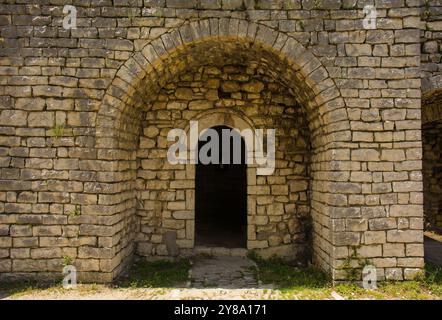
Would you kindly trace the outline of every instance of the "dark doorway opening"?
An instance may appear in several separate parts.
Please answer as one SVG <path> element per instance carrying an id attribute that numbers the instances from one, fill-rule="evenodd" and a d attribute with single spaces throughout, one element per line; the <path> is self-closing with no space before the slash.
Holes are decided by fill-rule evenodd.
<path id="1" fill-rule="evenodd" d="M 437 121 L 427 122 L 422 124 L 423 165 L 424 201 L 424 215 L 425 219 L 424 232 L 424 257 L 426 262 L 438 266 L 442 266 L 442 121 Z"/>
<path id="2" fill-rule="evenodd" d="M 434 232 L 438 234 L 442 234 L 442 120 L 440 121 L 436 121 L 424 123 L 422 126 L 423 163 L 424 200 L 425 226 L 425 230 Z"/>
<path id="3" fill-rule="evenodd" d="M 196 245 L 233 248 L 245 248 L 247 239 L 247 172 L 245 144 L 239 133 L 226 126 L 213 127 L 219 138 L 218 150 L 213 149 L 206 154 L 213 158 L 218 158 L 217 163 L 204 164 L 200 156 L 200 150 L 205 147 L 207 151 L 208 144 L 212 142 L 209 136 L 206 141 L 199 141 L 198 148 L 198 162 L 196 166 L 195 205 L 195 238 Z M 222 135 L 228 132 L 231 134 L 229 141 L 230 151 L 222 144 Z M 241 149 L 236 148 L 235 153 L 240 151 L 235 160 L 234 153 L 234 145 L 241 145 Z"/>

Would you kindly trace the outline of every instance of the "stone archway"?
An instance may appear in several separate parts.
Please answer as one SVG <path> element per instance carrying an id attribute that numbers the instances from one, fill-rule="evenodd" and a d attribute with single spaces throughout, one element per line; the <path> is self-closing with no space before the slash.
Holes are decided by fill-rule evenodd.
<path id="1" fill-rule="evenodd" d="M 102 173 L 115 183 L 115 187 L 110 194 L 99 195 L 104 205 L 109 205 L 112 219 L 116 220 L 111 262 L 108 270 L 116 275 L 134 251 L 134 240 L 141 225 L 135 214 L 138 204 L 136 187 L 138 147 L 143 112 L 160 90 L 177 75 L 206 63 L 212 63 L 222 58 L 225 52 L 234 52 L 244 59 L 257 56 L 268 64 L 267 72 L 276 74 L 302 107 L 308 122 L 311 149 L 310 184 L 301 183 L 291 188 L 290 192 L 296 192 L 299 187 L 309 198 L 309 209 L 313 222 L 313 252 L 314 262 L 325 270 L 332 271 L 336 269 L 332 217 L 345 212 L 346 203 L 339 201 L 339 189 L 329 194 L 330 186 L 339 186 L 340 180 L 334 172 L 339 166 L 336 162 L 346 157 L 340 151 L 340 144 L 351 139 L 350 128 L 345 105 L 339 91 L 318 59 L 293 38 L 283 33 L 275 31 L 265 26 L 238 19 L 209 19 L 188 23 L 163 35 L 146 46 L 142 51 L 135 54 L 120 68 L 107 92 L 97 118 L 96 135 L 96 146 L 98 150 L 98 161 L 109 164 L 108 172 Z M 152 129 L 151 135 L 158 134 Z M 152 248 L 145 246 L 147 252 Z"/>
<path id="2" fill-rule="evenodd" d="M 442 91 L 432 87 L 433 90 L 426 93 L 423 98 L 422 117 L 422 134 L 423 158 L 424 206 L 425 230 L 435 232 L 441 234 L 442 232 L 442 153 Z M 436 80 L 440 77 L 434 77 Z"/>

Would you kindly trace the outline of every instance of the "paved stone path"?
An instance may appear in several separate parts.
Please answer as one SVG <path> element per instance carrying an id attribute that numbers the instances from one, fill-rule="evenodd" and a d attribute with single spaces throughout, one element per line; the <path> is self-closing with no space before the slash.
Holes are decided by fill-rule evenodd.
<path id="1" fill-rule="evenodd" d="M 442 266 L 442 242 L 436 240 L 425 236 L 424 241 L 425 259 L 426 261 L 436 265 Z"/>
<path id="2" fill-rule="evenodd" d="M 208 288 L 212 287 L 219 288 L 237 289 L 250 288 L 256 288 L 260 287 L 258 279 L 256 277 L 256 264 L 251 260 L 245 257 L 219 256 L 217 257 L 197 257 L 192 260 L 193 264 L 190 273 L 190 286 L 196 288 Z"/>

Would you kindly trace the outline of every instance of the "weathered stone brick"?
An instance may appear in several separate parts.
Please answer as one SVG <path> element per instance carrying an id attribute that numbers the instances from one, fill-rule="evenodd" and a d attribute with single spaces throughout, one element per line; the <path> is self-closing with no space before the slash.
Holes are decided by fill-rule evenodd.
<path id="1" fill-rule="evenodd" d="M 423 237 L 422 232 L 414 230 L 391 230 L 387 231 L 387 241 L 390 242 L 399 242 L 403 243 L 416 242 L 421 242 L 423 241 Z"/>
<path id="2" fill-rule="evenodd" d="M 25 126 L 27 123 L 27 114 L 25 111 L 17 110 L 2 110 L 0 113 L 0 125 L 5 126 Z"/>
<path id="3" fill-rule="evenodd" d="M 54 113 L 52 112 L 30 112 L 28 118 L 28 125 L 31 127 L 48 127 L 50 128 L 54 126 Z"/>
<path id="4" fill-rule="evenodd" d="M 386 233 L 383 231 L 366 231 L 364 234 L 365 245 L 366 244 L 382 244 L 386 242 Z"/>
<path id="5" fill-rule="evenodd" d="M 13 237 L 29 237 L 33 235 L 32 226 L 28 225 L 12 225 L 10 231 L 10 235 Z"/>

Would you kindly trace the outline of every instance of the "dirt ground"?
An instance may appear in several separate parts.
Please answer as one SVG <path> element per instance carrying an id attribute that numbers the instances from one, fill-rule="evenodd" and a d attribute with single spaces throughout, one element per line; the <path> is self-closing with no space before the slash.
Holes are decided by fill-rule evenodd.
<path id="1" fill-rule="evenodd" d="M 209 300 L 221 300 L 266 299 L 279 299 L 281 295 L 278 290 L 260 289 L 232 289 L 212 288 L 208 289 L 186 288 L 176 288 L 172 289 L 166 288 L 114 288 L 102 285 L 79 285 L 74 289 L 64 289 L 60 287 L 44 289 L 31 289 L 15 293 L 0 292 L 0 299 L 12 300 L 112 300 Z"/>

